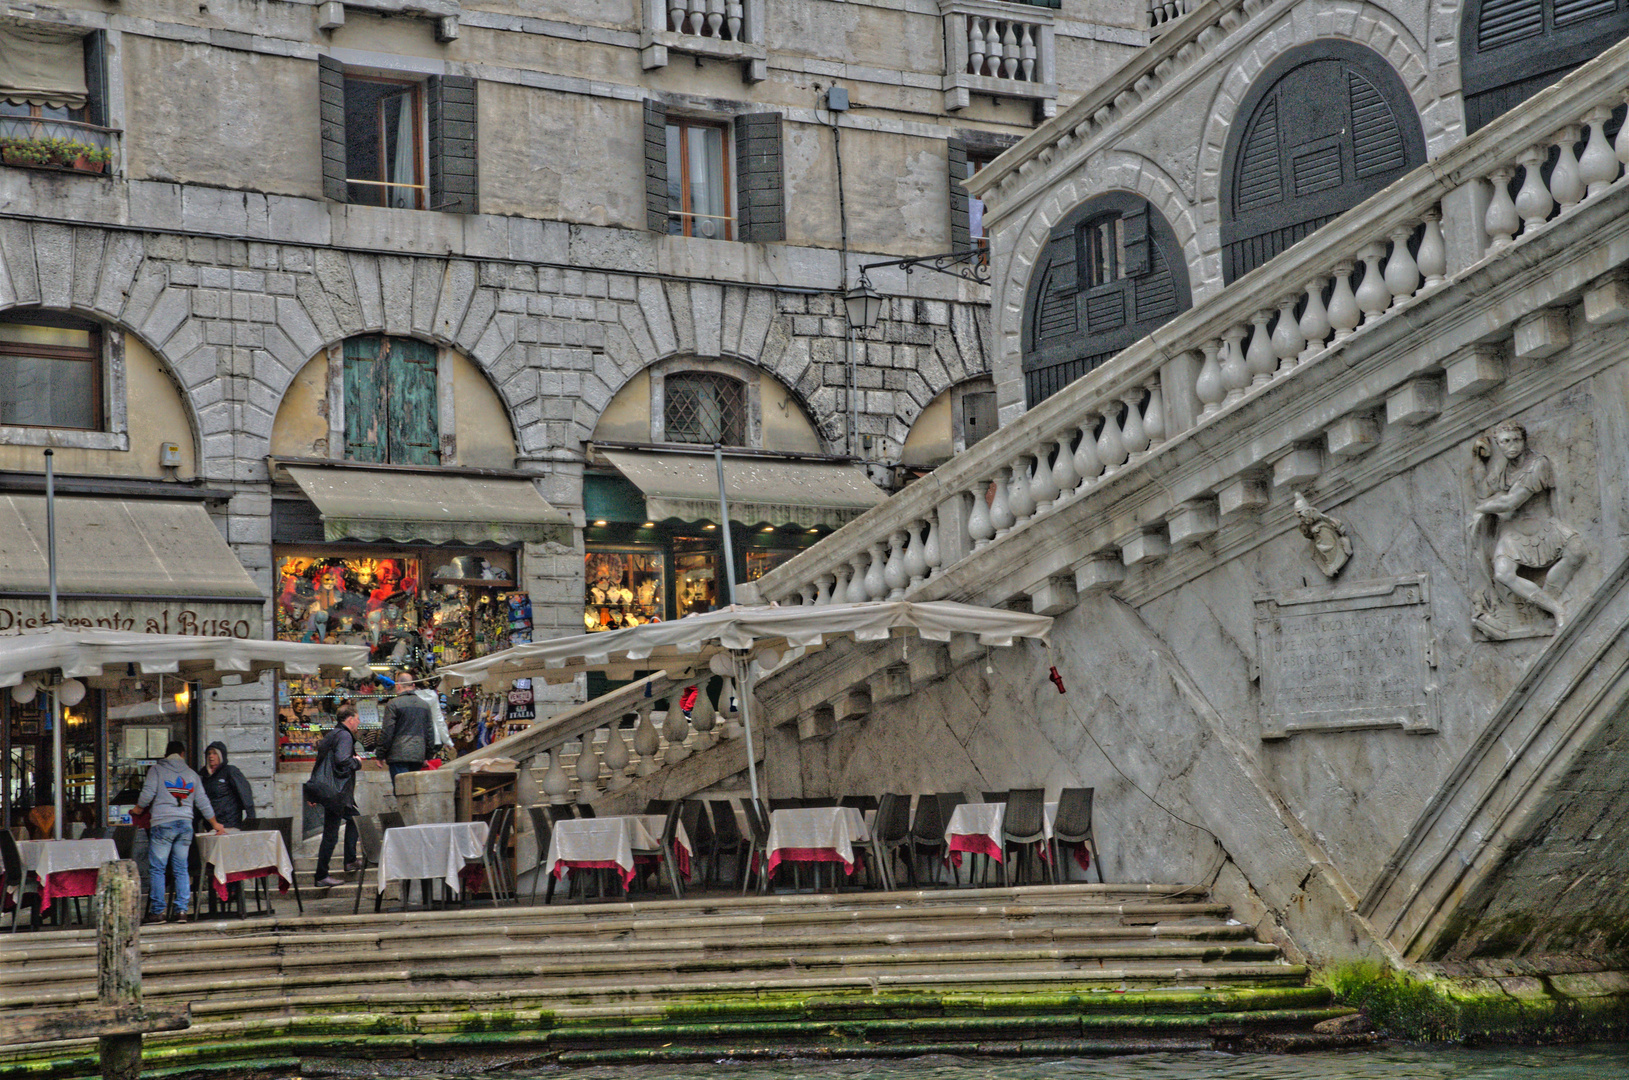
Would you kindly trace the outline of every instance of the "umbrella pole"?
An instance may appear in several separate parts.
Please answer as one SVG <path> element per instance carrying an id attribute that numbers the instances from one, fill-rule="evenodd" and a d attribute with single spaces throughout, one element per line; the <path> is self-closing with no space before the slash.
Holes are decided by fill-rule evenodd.
<path id="1" fill-rule="evenodd" d="M 59 695 L 55 689 L 50 693 L 50 714 L 53 736 L 54 839 L 63 839 L 65 803 L 65 765 L 64 736 Z M 45 465 L 48 570 L 49 584 L 49 621 L 52 626 L 59 622 L 57 580 L 53 450 L 48 448 L 44 451 Z"/>
<path id="2" fill-rule="evenodd" d="M 753 692 L 751 681 L 751 668 L 750 659 L 743 654 L 737 654 L 735 658 L 737 663 L 738 681 L 740 688 L 740 708 L 745 736 L 751 796 L 756 804 L 760 802 L 759 785 L 756 771 L 751 718 L 749 705 Z"/>
<path id="3" fill-rule="evenodd" d="M 749 701 L 751 697 L 750 676 L 750 663 L 743 654 L 736 654 L 735 658 L 741 697 L 740 704 L 748 758 L 748 766 L 751 795 L 756 804 L 760 797 L 753 747 Z M 715 442 L 714 451 L 720 510 L 720 527 L 723 532 L 724 558 L 731 606 L 737 604 L 735 573 L 721 444 Z M 701 692 L 706 693 L 704 681 Z"/>

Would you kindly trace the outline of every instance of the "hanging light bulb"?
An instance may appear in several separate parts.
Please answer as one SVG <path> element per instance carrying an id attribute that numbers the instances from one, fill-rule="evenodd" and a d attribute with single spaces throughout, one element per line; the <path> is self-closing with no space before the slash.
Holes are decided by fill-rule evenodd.
<path id="1" fill-rule="evenodd" d="M 36 683 L 30 679 L 26 679 L 11 688 L 11 695 L 14 701 L 19 704 L 27 704 L 35 698 L 38 688 Z"/>
<path id="2" fill-rule="evenodd" d="M 180 689 L 174 696 L 175 705 L 180 709 L 184 711 L 189 707 L 191 699 L 189 684 L 183 683 Z"/>
<path id="3" fill-rule="evenodd" d="M 59 685 L 57 692 L 59 700 L 64 706 L 76 706 L 84 699 L 86 691 L 85 684 L 77 679 L 67 679 Z"/>

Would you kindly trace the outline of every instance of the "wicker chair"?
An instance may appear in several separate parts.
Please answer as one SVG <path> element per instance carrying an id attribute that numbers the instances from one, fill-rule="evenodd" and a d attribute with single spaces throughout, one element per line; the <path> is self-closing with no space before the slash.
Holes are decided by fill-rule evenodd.
<path id="1" fill-rule="evenodd" d="M 1092 827 L 1093 788 L 1063 788 L 1060 795 L 1051 838 L 1054 873 L 1059 880 L 1065 880 L 1064 865 L 1060 858 L 1061 852 L 1077 846 L 1084 849 L 1088 856 L 1089 867 L 1096 869 L 1099 883 L 1104 882 L 1099 854 Z"/>
<path id="2" fill-rule="evenodd" d="M 682 899 L 684 886 L 674 855 L 673 849 L 682 802 L 673 802 L 667 811 L 662 832 L 656 848 L 633 848 L 632 853 L 637 864 L 641 857 L 658 860 L 661 868 L 666 870 L 675 899 Z"/>
<path id="3" fill-rule="evenodd" d="M 726 799 L 710 800 L 713 828 L 712 860 L 709 870 L 713 885 L 722 884 L 721 867 L 724 855 L 732 855 L 736 861 L 734 883 L 744 883 L 752 846 L 747 836 L 742 834 L 733 802 Z"/>
<path id="4" fill-rule="evenodd" d="M 910 796 L 889 793 L 881 796 L 872 827 L 873 846 L 883 878 L 884 888 L 893 889 L 898 885 L 893 875 L 893 866 L 901 850 L 905 851 L 907 873 L 911 883 L 915 885 L 915 874 L 910 855 L 911 830 L 910 825 Z"/>
<path id="5" fill-rule="evenodd" d="M 1046 862 L 1039 858 L 1041 847 L 1046 843 L 1044 819 L 1044 789 L 1014 789 L 1008 793 L 1007 806 L 1002 829 L 1003 867 L 1004 883 L 1011 886 L 1022 876 L 1016 860 L 1006 857 L 1010 850 L 1021 859 L 1027 855 L 1031 862 Z M 1050 877 L 1051 867 L 1048 863 L 1045 873 Z"/>
<path id="6" fill-rule="evenodd" d="M 937 856 L 942 862 L 948 854 L 948 847 L 945 835 L 946 822 L 943 815 L 941 801 L 937 795 L 924 794 L 917 798 L 909 840 L 912 880 L 920 860 L 927 856 Z M 931 861 L 924 865 L 926 881 L 938 880 Z"/>

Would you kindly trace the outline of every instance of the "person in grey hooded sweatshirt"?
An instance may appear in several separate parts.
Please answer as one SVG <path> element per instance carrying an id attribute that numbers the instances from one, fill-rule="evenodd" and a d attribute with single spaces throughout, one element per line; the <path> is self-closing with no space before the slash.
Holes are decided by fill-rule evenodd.
<path id="1" fill-rule="evenodd" d="M 193 816 L 195 808 L 218 834 L 226 834 L 226 827 L 216 820 L 214 808 L 204 791 L 203 780 L 184 762 L 185 743 L 173 740 L 166 745 L 166 756 L 149 768 L 137 804 L 140 809 L 151 809 L 148 852 L 150 887 L 148 922 L 160 921 L 165 917 L 166 869 L 174 879 L 176 921 L 186 923 L 191 894 L 188 859 L 193 833 Z"/>

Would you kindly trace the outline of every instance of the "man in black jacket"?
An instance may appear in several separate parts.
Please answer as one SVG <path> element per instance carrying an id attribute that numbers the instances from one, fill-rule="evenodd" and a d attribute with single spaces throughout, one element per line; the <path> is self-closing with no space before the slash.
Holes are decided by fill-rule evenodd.
<path id="1" fill-rule="evenodd" d="M 383 713 L 379 755 L 387 762 L 392 780 L 402 772 L 423 770 L 429 749 L 435 740 L 432 716 L 428 704 L 414 693 L 415 685 L 413 676 L 406 671 L 397 676 L 395 687 L 399 695 L 386 705 Z"/>
<path id="2" fill-rule="evenodd" d="M 330 862 L 339 836 L 340 824 L 344 825 L 345 853 L 345 870 L 351 872 L 358 868 L 357 859 L 358 836 L 354 820 L 356 811 L 354 791 L 357 773 L 363 760 L 356 751 L 355 736 L 359 721 L 354 704 L 347 702 L 340 705 L 337 711 L 338 723 L 317 745 L 317 760 L 320 765 L 325 755 L 332 758 L 334 774 L 341 785 L 340 795 L 324 806 L 324 822 L 315 871 L 316 885 L 320 887 L 334 887 L 345 883 L 330 875 Z"/>

